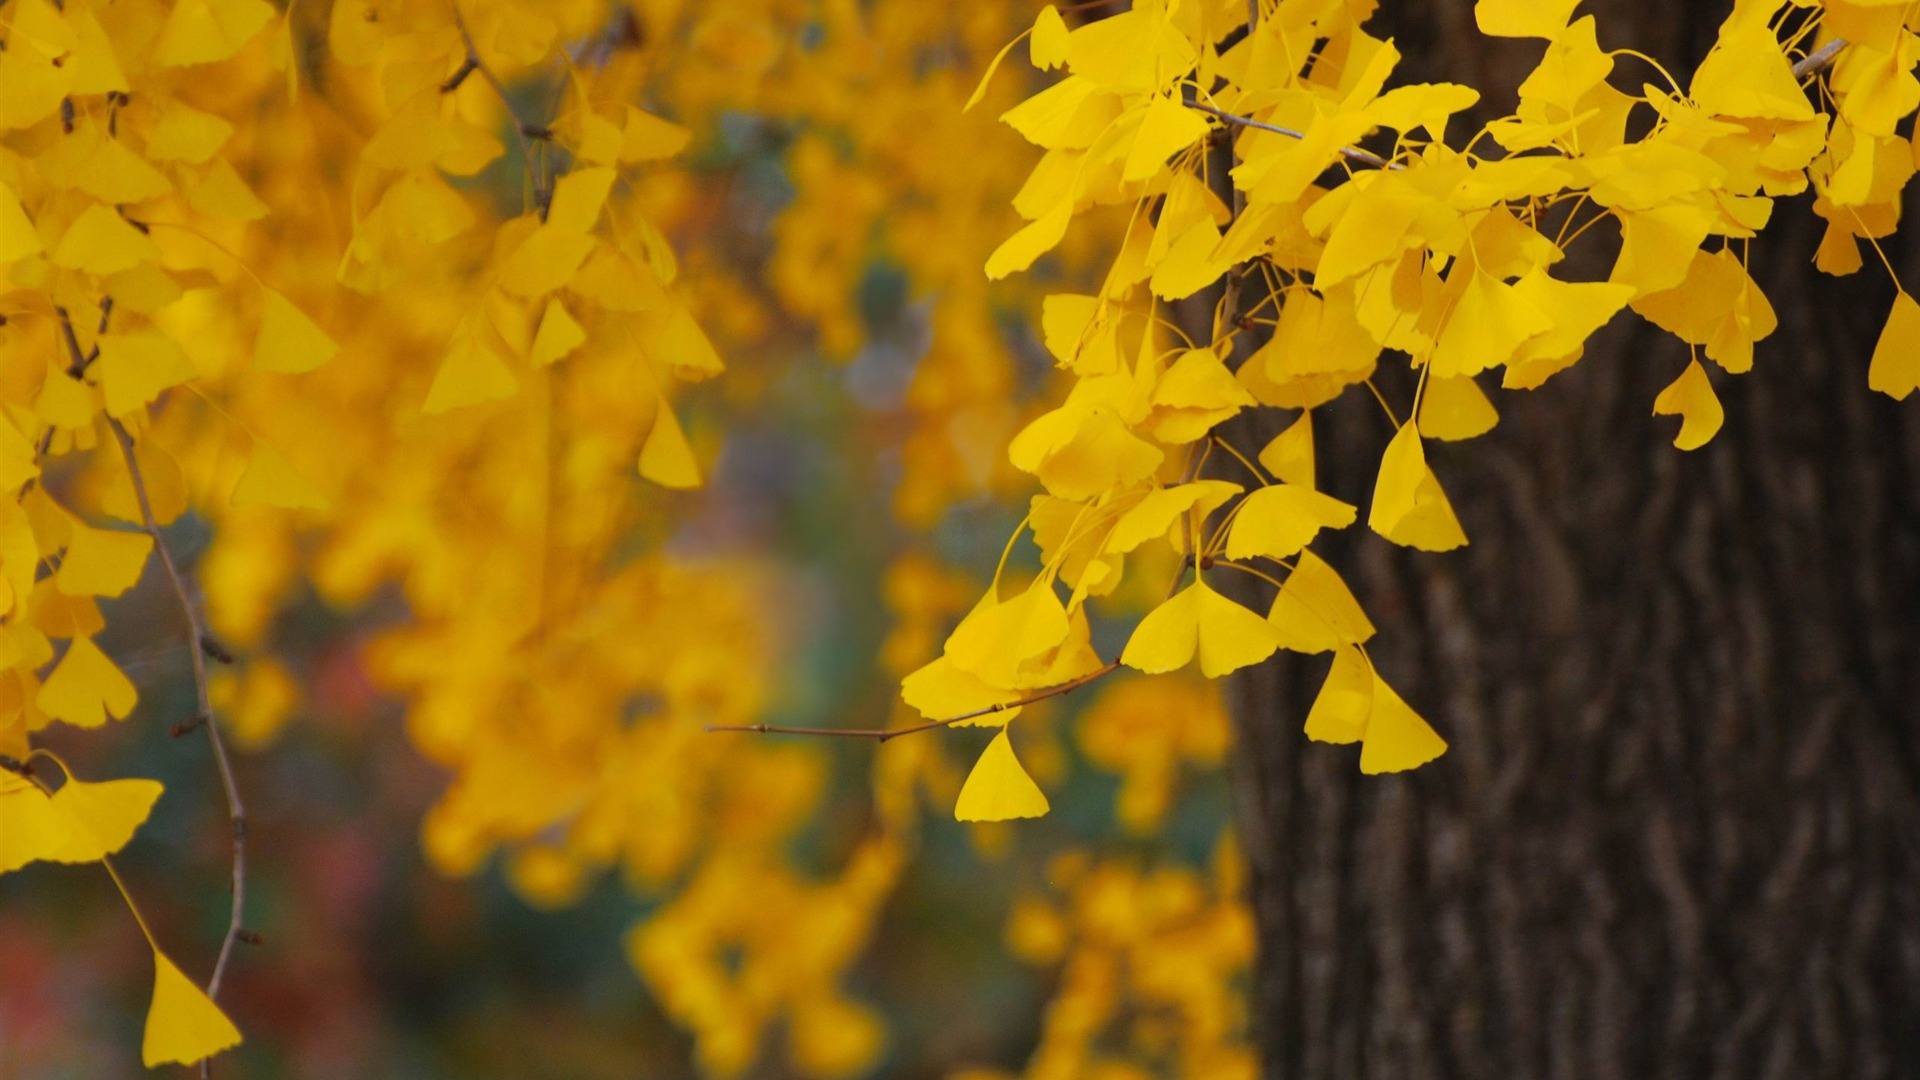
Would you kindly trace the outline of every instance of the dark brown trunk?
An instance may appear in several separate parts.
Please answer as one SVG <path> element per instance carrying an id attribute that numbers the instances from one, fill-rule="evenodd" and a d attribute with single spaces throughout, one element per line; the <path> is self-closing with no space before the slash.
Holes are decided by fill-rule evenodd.
<path id="1" fill-rule="evenodd" d="M 1727 426 L 1709 447 L 1687 455 L 1669 445 L 1678 419 L 1649 416 L 1653 396 L 1685 366 L 1685 348 L 1628 314 L 1600 336 L 1580 365 L 1532 394 L 1500 394 L 1501 426 L 1471 444 L 1428 446 L 1472 543 L 1445 556 L 1401 551 L 1358 526 L 1323 546 L 1383 631 L 1370 648 L 1383 673 L 1452 743 L 1449 754 L 1411 775 L 1362 777 L 1354 750 L 1307 743 L 1300 728 L 1328 660 L 1287 656 L 1233 679 L 1229 691 L 1241 744 L 1236 787 L 1261 946 L 1252 1000 L 1267 1076 L 1291 1078 L 1920 1077 L 1920 458 L 1920 402 L 1895 403 L 1866 389 L 1866 364 L 1893 292 L 1875 266 L 1835 282 L 1810 267 L 1820 224 L 1799 199 L 1776 207 L 1776 224 L 1754 247 L 1754 271 L 1782 322 L 1744 378 L 1716 377 Z M 1514 62 L 1537 56 L 1538 43 L 1480 49 L 1467 0 L 1384 10 L 1415 77 L 1513 86 Z M 1639 1 L 1598 6 L 1603 46 L 1635 45 L 1683 72 L 1702 54 L 1728 4 Z M 1321 486 L 1364 507 L 1389 430 L 1370 400 L 1350 394 L 1320 417 Z M 1889 249 L 1908 281 L 1920 282 L 1920 248 L 1908 236 Z"/>

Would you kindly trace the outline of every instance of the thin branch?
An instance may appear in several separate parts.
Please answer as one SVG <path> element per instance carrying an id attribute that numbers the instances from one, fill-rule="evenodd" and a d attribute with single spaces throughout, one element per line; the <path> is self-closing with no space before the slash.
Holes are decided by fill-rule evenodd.
<path id="1" fill-rule="evenodd" d="M 1208 114 L 1228 124 L 1265 131 L 1301 140 L 1306 139 L 1306 134 L 1298 130 L 1275 125 L 1230 113 L 1198 102 L 1189 101 L 1184 103 L 1188 108 Z M 1404 167 L 1363 149 L 1349 146 L 1340 148 L 1340 155 L 1352 161 L 1372 167 L 1398 171 Z"/>
<path id="2" fill-rule="evenodd" d="M 205 993 L 216 1000 L 236 943 L 249 936 L 243 925 L 246 884 L 247 828 L 246 812 L 221 730 L 212 711 L 204 645 L 209 639 L 191 591 L 161 533 L 130 434 L 118 420 L 108 416 L 108 422 L 124 458 L 145 530 L 151 539 L 188 626 L 197 711 L 194 720 L 205 725 L 225 795 L 232 830 L 232 899 L 229 924 Z M 210 1063 L 202 1061 L 202 1077 L 210 1076 Z"/>
<path id="3" fill-rule="evenodd" d="M 459 69 L 441 85 L 442 93 L 456 90 L 470 74 L 477 72 L 492 88 L 512 122 L 513 133 L 520 147 L 524 166 L 533 190 L 535 205 L 543 222 L 546 217 L 551 194 L 535 170 L 535 160 L 530 139 L 548 140 L 552 134 L 548 127 L 532 124 L 522 117 L 499 79 L 483 61 L 458 2 L 453 2 L 452 7 L 456 26 L 466 49 L 466 55 Z"/>
<path id="4" fill-rule="evenodd" d="M 1818 49 L 1793 65 L 1792 74 L 1796 80 L 1802 80 L 1811 75 L 1822 73 L 1831 67 L 1837 59 L 1838 55 L 1849 43 L 1843 38 L 1834 38 Z"/>
<path id="5" fill-rule="evenodd" d="M 883 744 L 893 738 L 946 727 L 962 722 L 1008 711 L 1068 693 L 1113 673 L 1121 666 L 1117 659 L 1084 676 L 1014 701 L 1000 703 L 953 717 L 895 729 L 863 729 L 786 727 L 762 724 L 748 725 L 704 725 L 705 732 L 736 732 L 833 737 L 870 738 Z"/>

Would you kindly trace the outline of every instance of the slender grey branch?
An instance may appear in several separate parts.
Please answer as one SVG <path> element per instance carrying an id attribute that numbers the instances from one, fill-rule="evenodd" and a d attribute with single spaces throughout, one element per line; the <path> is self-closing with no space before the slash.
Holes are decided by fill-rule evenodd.
<path id="1" fill-rule="evenodd" d="M 124 458 L 144 527 L 151 539 L 188 626 L 196 699 L 196 721 L 204 724 L 225 794 L 232 829 L 232 899 L 229 922 L 206 992 L 209 998 L 216 1000 L 237 941 L 250 937 L 243 924 L 246 888 L 247 830 L 246 812 L 221 730 L 213 713 L 203 647 L 208 636 L 192 592 L 161 533 L 131 436 L 118 420 L 108 416 L 108 422 Z M 202 1078 L 210 1076 L 210 1061 L 201 1062 Z"/>
<path id="2" fill-rule="evenodd" d="M 1301 140 L 1307 136 L 1301 131 L 1240 116 L 1197 102 L 1185 102 L 1187 107 L 1210 115 L 1228 124 L 1265 131 Z M 1340 148 L 1340 155 L 1357 163 L 1376 168 L 1396 170 L 1404 167 L 1363 149 L 1349 146 Z"/>
<path id="3" fill-rule="evenodd" d="M 1841 38 L 1834 38 L 1793 65 L 1792 72 L 1796 80 L 1802 80 L 1811 75 L 1822 73 L 1831 67 L 1848 42 Z"/>

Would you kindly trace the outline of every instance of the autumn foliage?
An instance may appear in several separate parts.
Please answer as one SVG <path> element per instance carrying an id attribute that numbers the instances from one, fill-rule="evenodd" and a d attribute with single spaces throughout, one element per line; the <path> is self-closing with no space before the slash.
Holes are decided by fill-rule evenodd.
<path id="1" fill-rule="evenodd" d="M 220 993 L 246 939 L 246 861 L 292 856 L 247 848 L 244 807 L 276 796 L 234 782 L 235 753 L 265 753 L 308 689 L 275 645 L 282 615 L 310 603 L 357 627 L 356 659 L 447 783 L 419 827 L 425 854 L 446 875 L 501 871 L 528 904 L 564 908 L 609 872 L 655 904 L 623 941 L 629 959 L 710 1076 L 740 1075 L 775 1042 L 801 1075 L 853 1076 L 883 1060 L 886 1023 L 845 981 L 915 858 L 932 804 L 969 823 L 1045 816 L 1059 740 L 1026 722 L 1081 686 L 1098 694 L 1075 730 L 1084 761 L 1119 778 L 1114 827 L 1152 837 L 1189 771 L 1217 769 L 1228 749 L 1212 681 L 1287 649 L 1332 660 L 1304 736 L 1358 747 L 1360 772 L 1399 772 L 1441 760 L 1447 741 L 1367 658 L 1377 625 L 1314 544 L 1325 531 L 1365 527 L 1398 545 L 1438 553 L 1469 543 L 1427 447 L 1486 434 L 1523 395 L 1581 361 L 1587 339 L 1617 318 L 1646 319 L 1693 350 L 1648 411 L 1676 418 L 1679 450 L 1705 446 L 1724 423 L 1714 383 L 1761 366 L 1776 316 L 1746 266 L 1782 199 L 1811 191 L 1826 273 L 1893 272 L 1879 250 L 1920 160 L 1920 11 L 1874 0 L 1738 0 L 1686 86 L 1562 0 L 1479 0 L 1479 33 L 1531 41 L 1540 58 L 1513 101 L 1395 78 L 1400 51 L 1368 30 L 1367 0 L 1157 0 L 1120 4 L 403 0 L 9 0 L 0 7 L 0 478 L 16 496 L 0 505 L 0 873 L 38 862 L 99 863 L 140 920 L 142 887 L 112 867 L 163 792 L 153 779 L 89 775 L 47 746 L 50 731 L 141 721 L 205 740 L 234 824 L 231 924 L 219 944 L 147 938 L 155 976 L 144 1063 L 199 1063 L 243 1040 L 248 1006 Z M 874 667 L 899 686 L 897 715 L 784 727 L 779 570 L 762 554 L 687 541 L 702 486 L 791 372 L 895 348 L 917 363 L 896 404 L 890 561 L 870 568 L 895 623 Z M 1238 988 L 1252 949 L 1231 840 L 1205 865 L 1148 865 L 1067 849 L 1007 926 L 1015 954 L 1062 971 L 1029 1076 L 1078 1076 L 1131 1023 L 1135 1048 L 1192 1076 L 1252 1076 Z M 100 641 L 142 580 L 163 587 L 191 659 L 194 709 L 160 716 Z M 830 870 L 797 864 L 794 840 L 823 810 L 835 736 L 873 742 L 870 827 Z M 1314 410 L 1346 393 L 1377 400 L 1379 472 L 1364 508 L 1318 487 Z M 1030 500 L 984 583 L 933 540 L 956 506 Z M 1902 287 L 1861 378 L 1897 399 L 1920 387 L 1920 304 Z M 876 264 L 902 281 L 919 340 L 883 340 L 870 313 Z M 768 221 L 730 217 L 727 189 L 774 161 L 786 190 Z M 1288 418 L 1266 445 L 1237 445 L 1235 419 L 1268 409 Z M 995 728 L 962 773 L 935 732 Z M 1264 582 L 1264 611 L 1218 586 L 1230 574 Z M 1401 401 L 1372 381 L 1395 363 L 1418 373 Z M 194 529 L 211 539 L 191 562 L 177 549 Z"/>

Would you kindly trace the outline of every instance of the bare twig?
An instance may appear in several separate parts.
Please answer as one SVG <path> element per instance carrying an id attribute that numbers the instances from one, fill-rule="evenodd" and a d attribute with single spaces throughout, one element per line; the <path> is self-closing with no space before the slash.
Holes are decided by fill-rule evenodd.
<path id="1" fill-rule="evenodd" d="M 786 727 L 762 724 L 748 725 L 705 725 L 705 732 L 739 732 L 834 737 L 872 738 L 879 744 L 901 736 L 947 727 L 961 722 L 1004 712 L 1068 693 L 1112 673 L 1122 665 L 1114 660 L 1079 678 L 1016 700 L 997 704 L 952 717 L 896 729 L 863 729 Z"/>
<path id="2" fill-rule="evenodd" d="M 209 639 L 192 593 L 160 531 L 130 434 L 116 418 L 107 418 L 127 466 L 132 487 L 143 522 L 188 625 L 197 707 L 193 722 L 205 726 L 225 794 L 232 829 L 232 899 L 229 924 L 205 993 L 216 1000 L 236 943 L 248 935 L 243 923 L 246 887 L 247 821 L 245 809 L 221 730 L 212 710 L 203 643 Z M 202 1062 L 202 1078 L 210 1075 L 210 1062 Z"/>
<path id="3" fill-rule="evenodd" d="M 1197 102 L 1184 102 L 1187 107 L 1210 115 L 1228 124 L 1274 133 L 1303 141 L 1307 136 L 1301 131 L 1240 116 Z M 1398 170 L 1404 167 L 1363 149 L 1349 146 L 1340 148 L 1339 155 L 1357 163 L 1381 169 Z"/>
<path id="4" fill-rule="evenodd" d="M 1839 54 L 1849 43 L 1843 38 L 1834 38 L 1793 65 L 1792 74 L 1797 81 L 1824 72 L 1832 66 Z"/>
<path id="5" fill-rule="evenodd" d="M 538 174 L 531 139 L 543 140 L 551 138 L 550 128 L 533 124 L 522 117 L 507 93 L 502 83 L 481 58 L 458 2 L 451 4 L 456 26 L 466 49 L 466 55 L 459 69 L 441 85 L 442 92 L 450 92 L 458 88 L 470 74 L 477 72 L 492 88 L 512 122 L 513 132 L 521 151 L 524 167 L 531 186 L 535 205 L 543 222 L 546 218 L 551 197 L 550 184 Z"/>

